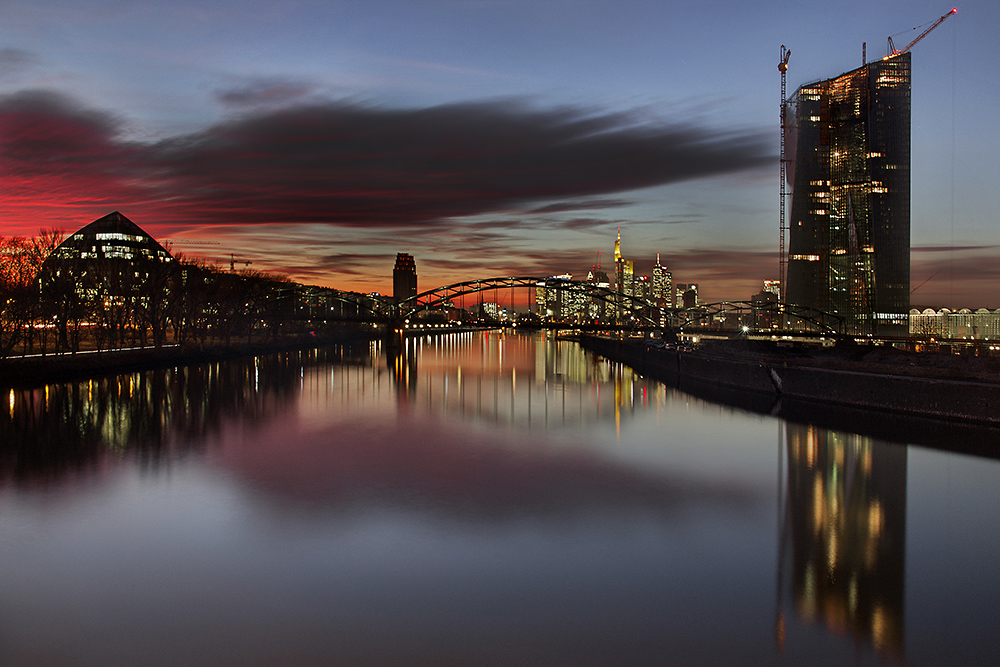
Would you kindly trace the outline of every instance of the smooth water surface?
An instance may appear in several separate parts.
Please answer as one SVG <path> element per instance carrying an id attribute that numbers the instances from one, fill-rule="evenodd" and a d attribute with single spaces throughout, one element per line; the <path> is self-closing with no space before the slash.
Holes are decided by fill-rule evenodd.
<path id="1" fill-rule="evenodd" d="M 469 333 L 409 342 L 405 352 L 389 359 L 376 347 L 319 350 L 10 392 L 0 424 L 0 664 L 628 665 L 997 664 L 997 632 L 1000 472 L 997 461 L 871 439 L 704 402 L 544 335 Z"/>

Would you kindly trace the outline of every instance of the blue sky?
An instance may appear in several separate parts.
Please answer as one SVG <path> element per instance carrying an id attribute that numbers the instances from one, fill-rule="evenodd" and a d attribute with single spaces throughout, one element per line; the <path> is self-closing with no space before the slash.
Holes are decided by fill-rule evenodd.
<path id="1" fill-rule="evenodd" d="M 186 254 L 222 259 L 232 252 L 301 281 L 350 289 L 388 291 L 393 257 L 402 250 L 416 256 L 421 289 L 472 277 L 585 273 L 601 251 L 607 262 L 620 225 L 623 253 L 648 274 L 657 251 L 680 282 L 698 282 L 707 299 L 746 299 L 777 272 L 779 48 L 792 48 L 788 89 L 861 66 L 861 44 L 866 41 L 869 61 L 884 54 L 888 34 L 900 47 L 952 7 L 922 0 L 824 3 L 529 1 L 181 2 L 0 2 L 0 163 L 9 191 L 0 201 L 0 234 L 33 233 L 40 227 L 74 229 L 115 209 Z M 997 125 L 1000 6 L 989 0 L 969 2 L 913 49 L 912 197 L 913 301 L 915 305 L 1000 307 L 1000 234 L 990 196 L 1000 180 Z"/>

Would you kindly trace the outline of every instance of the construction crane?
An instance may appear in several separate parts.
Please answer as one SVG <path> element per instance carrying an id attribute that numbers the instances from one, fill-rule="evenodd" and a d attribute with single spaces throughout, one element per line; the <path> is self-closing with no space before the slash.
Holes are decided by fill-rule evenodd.
<path id="1" fill-rule="evenodd" d="M 785 246 L 785 239 L 788 229 L 786 219 L 786 201 L 787 197 L 786 188 L 786 131 L 787 127 L 786 118 L 787 109 L 786 90 L 786 74 L 791 53 L 791 51 L 781 44 L 780 58 L 778 66 L 781 78 L 780 121 L 780 204 L 779 237 L 779 301 L 784 304 L 787 291 L 786 286 L 786 275 L 787 260 Z"/>
<path id="2" fill-rule="evenodd" d="M 164 242 L 170 246 L 179 245 L 206 246 L 209 245 L 220 245 L 220 242 L 216 241 L 211 241 L 191 239 L 168 239 Z"/>
<path id="3" fill-rule="evenodd" d="M 230 272 L 235 272 L 235 264 L 240 263 L 247 267 L 254 262 L 250 260 L 246 259 L 243 256 L 232 253 L 230 255 Z"/>
<path id="4" fill-rule="evenodd" d="M 905 47 L 900 50 L 896 50 L 894 45 L 892 36 L 888 37 L 888 57 L 893 57 L 907 52 L 915 45 L 919 42 L 948 18 L 957 12 L 957 8 L 953 8 L 952 10 L 941 17 L 937 20 Z M 917 28 L 913 28 L 915 31 Z"/>

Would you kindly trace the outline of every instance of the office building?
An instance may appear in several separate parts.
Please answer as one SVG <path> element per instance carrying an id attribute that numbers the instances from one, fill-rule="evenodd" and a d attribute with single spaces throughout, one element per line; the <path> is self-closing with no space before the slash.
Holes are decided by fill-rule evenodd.
<path id="1" fill-rule="evenodd" d="M 166 249 L 137 225 L 119 212 L 115 211 L 87 225 L 68 237 L 50 253 L 42 265 L 38 278 L 41 294 L 47 298 L 65 299 L 69 294 L 89 301 L 135 295 L 137 290 L 148 283 L 153 272 L 160 274 L 165 265 L 173 263 L 174 259 Z"/>
<path id="2" fill-rule="evenodd" d="M 677 283 L 676 290 L 676 308 L 692 308 L 699 306 L 698 291 L 698 283 L 687 284 L 683 283 Z"/>
<path id="3" fill-rule="evenodd" d="M 661 265 L 660 260 L 659 251 L 652 271 L 652 296 L 656 303 L 661 305 L 665 304 L 671 308 L 675 303 L 674 286 L 671 273 L 666 266 Z"/>
<path id="4" fill-rule="evenodd" d="M 64 240 L 50 255 L 47 261 L 67 263 L 88 262 L 92 267 L 97 260 L 123 260 L 129 262 L 137 262 L 143 260 L 151 260 L 159 262 L 170 262 L 174 259 L 162 246 L 137 225 L 119 212 L 115 211 L 85 226 Z"/>
<path id="5" fill-rule="evenodd" d="M 393 271 L 393 298 L 398 302 L 416 295 L 418 293 L 417 288 L 417 276 L 414 258 L 407 253 L 397 253 L 396 259 Z"/>
<path id="6" fill-rule="evenodd" d="M 793 194 L 790 217 L 786 303 L 812 307 L 843 317 L 846 334 L 906 336 L 908 327 L 910 270 L 910 52 L 869 63 L 837 77 L 803 86 L 794 93 L 795 123 L 787 142 L 793 149 L 789 159 Z"/>

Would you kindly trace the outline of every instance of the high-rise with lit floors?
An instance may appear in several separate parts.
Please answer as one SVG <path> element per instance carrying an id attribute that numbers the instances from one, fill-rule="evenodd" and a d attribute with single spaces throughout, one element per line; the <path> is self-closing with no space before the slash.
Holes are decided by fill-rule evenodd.
<path id="1" fill-rule="evenodd" d="M 799 87 L 792 99 L 796 119 L 788 142 L 794 152 L 789 161 L 793 191 L 789 235 L 786 303 L 813 307 L 843 317 L 846 334 L 907 336 L 910 284 L 910 52 L 870 63 L 837 77 Z"/>
<path id="2" fill-rule="evenodd" d="M 675 302 L 674 289 L 672 274 L 666 267 L 660 264 L 660 253 L 657 252 L 656 261 L 652 270 L 652 295 L 657 303 L 663 302 L 670 307 L 673 307 Z"/>
<path id="3" fill-rule="evenodd" d="M 393 297 L 397 302 L 416 295 L 417 293 L 417 277 L 414 258 L 409 253 L 397 253 L 396 259 L 393 271 Z"/>

